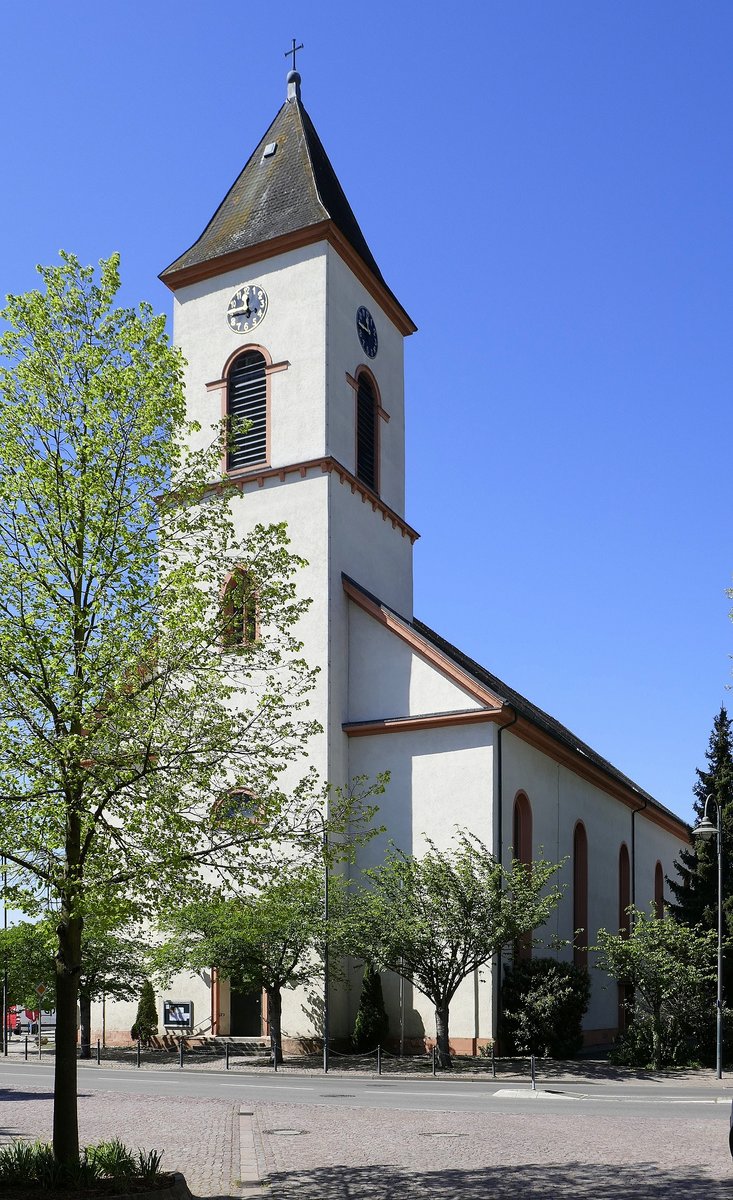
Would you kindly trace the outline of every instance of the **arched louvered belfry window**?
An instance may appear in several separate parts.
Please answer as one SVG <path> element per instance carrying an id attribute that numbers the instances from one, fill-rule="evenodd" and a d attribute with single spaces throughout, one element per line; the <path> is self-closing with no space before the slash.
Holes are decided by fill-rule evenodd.
<path id="1" fill-rule="evenodd" d="M 356 476 L 373 491 L 378 492 L 378 405 L 375 387 L 369 375 L 364 371 L 359 371 L 357 383 L 356 419 Z"/>
<path id="2" fill-rule="evenodd" d="M 527 867 L 532 863 L 532 811 L 529 799 L 524 792 L 518 792 L 515 798 L 513 812 L 513 858 Z M 527 959 L 532 957 L 532 933 L 528 932 L 515 941 L 514 954 L 516 959 Z"/>
<path id="3" fill-rule="evenodd" d="M 267 461 L 267 386 L 265 357 L 258 351 L 250 349 L 237 356 L 229 371 L 227 385 L 227 422 L 228 428 L 227 471 L 243 470 Z"/>
<path id="4" fill-rule="evenodd" d="M 573 843 L 573 923 L 574 933 L 573 956 L 575 967 L 587 967 L 588 925 L 588 847 L 586 830 L 582 822 L 578 821 L 575 827 Z"/>

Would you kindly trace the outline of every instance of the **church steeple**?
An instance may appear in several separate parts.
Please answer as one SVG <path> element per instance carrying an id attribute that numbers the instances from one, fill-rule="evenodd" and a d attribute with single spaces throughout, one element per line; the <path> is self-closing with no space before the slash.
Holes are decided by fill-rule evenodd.
<path id="1" fill-rule="evenodd" d="M 413 332 L 415 327 L 386 284 L 300 96 L 300 74 L 292 69 L 287 76 L 288 97 L 244 168 L 196 242 L 160 274 L 160 279 L 173 289 L 288 249 L 322 240 L 329 241 L 352 266 L 356 260 L 363 274 L 365 267 L 374 292 L 387 301 L 386 307 L 396 314 L 403 333 Z"/>

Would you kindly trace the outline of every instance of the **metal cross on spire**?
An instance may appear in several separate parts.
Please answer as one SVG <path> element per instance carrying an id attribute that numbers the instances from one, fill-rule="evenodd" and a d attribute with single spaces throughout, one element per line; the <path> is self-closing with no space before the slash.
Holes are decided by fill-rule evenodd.
<path id="1" fill-rule="evenodd" d="M 292 38 L 292 48 L 285 52 L 285 57 L 292 55 L 292 70 L 295 71 L 296 67 L 295 58 L 296 60 L 296 52 L 303 49 L 304 47 L 302 43 L 296 46 L 296 39 Z"/>

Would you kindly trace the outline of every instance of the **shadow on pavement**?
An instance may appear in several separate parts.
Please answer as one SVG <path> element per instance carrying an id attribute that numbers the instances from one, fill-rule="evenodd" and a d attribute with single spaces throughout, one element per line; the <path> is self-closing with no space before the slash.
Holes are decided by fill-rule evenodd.
<path id="1" fill-rule="evenodd" d="M 0 1088 L 0 1102 L 10 1100 L 14 1101 L 35 1100 L 53 1099 L 54 1092 L 32 1091 L 26 1092 L 10 1088 Z"/>
<path id="2" fill-rule="evenodd" d="M 731 1195 L 729 1179 L 717 1181 L 695 1168 L 661 1169 L 656 1162 L 629 1165 L 572 1163 L 528 1164 L 472 1170 L 449 1169 L 408 1173 L 386 1166 L 352 1168 L 340 1166 L 302 1171 L 273 1173 L 269 1178 L 272 1196 L 278 1200 L 371 1200 L 426 1200 L 457 1200 L 523 1200 L 528 1197 L 587 1197 L 595 1200 L 656 1199 L 677 1196 L 690 1200 L 704 1200 Z"/>

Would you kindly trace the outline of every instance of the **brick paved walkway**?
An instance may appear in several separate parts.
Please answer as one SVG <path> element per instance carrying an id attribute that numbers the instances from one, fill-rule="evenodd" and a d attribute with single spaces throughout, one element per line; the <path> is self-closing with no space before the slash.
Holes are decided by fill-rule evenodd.
<path id="1" fill-rule="evenodd" d="M 233 1184 L 240 1176 L 239 1135 L 239 1104 L 228 1100 L 169 1098 L 101 1092 L 83 1093 L 83 1077 L 80 1081 L 79 1111 L 80 1141 L 85 1144 L 118 1137 L 132 1148 L 164 1150 L 162 1166 L 166 1169 L 182 1171 L 193 1195 L 211 1200 L 243 1194 Z M 50 1141 L 52 1126 L 52 1099 L 49 1092 L 2 1090 L 0 1094 L 0 1141 L 6 1142 L 15 1136 Z"/>
<path id="2" fill-rule="evenodd" d="M 539 1112 L 534 1104 L 526 1115 L 398 1112 L 384 1110 L 319 1108 L 264 1103 L 257 1106 L 256 1118 L 273 1200 L 507 1200 L 571 1198 L 585 1200 L 720 1200 L 731 1197 L 733 1173 L 727 1145 L 727 1125 L 722 1120 L 668 1118 L 625 1118 L 600 1109 L 598 1117 L 580 1116 L 564 1105 L 561 1114 Z"/>

